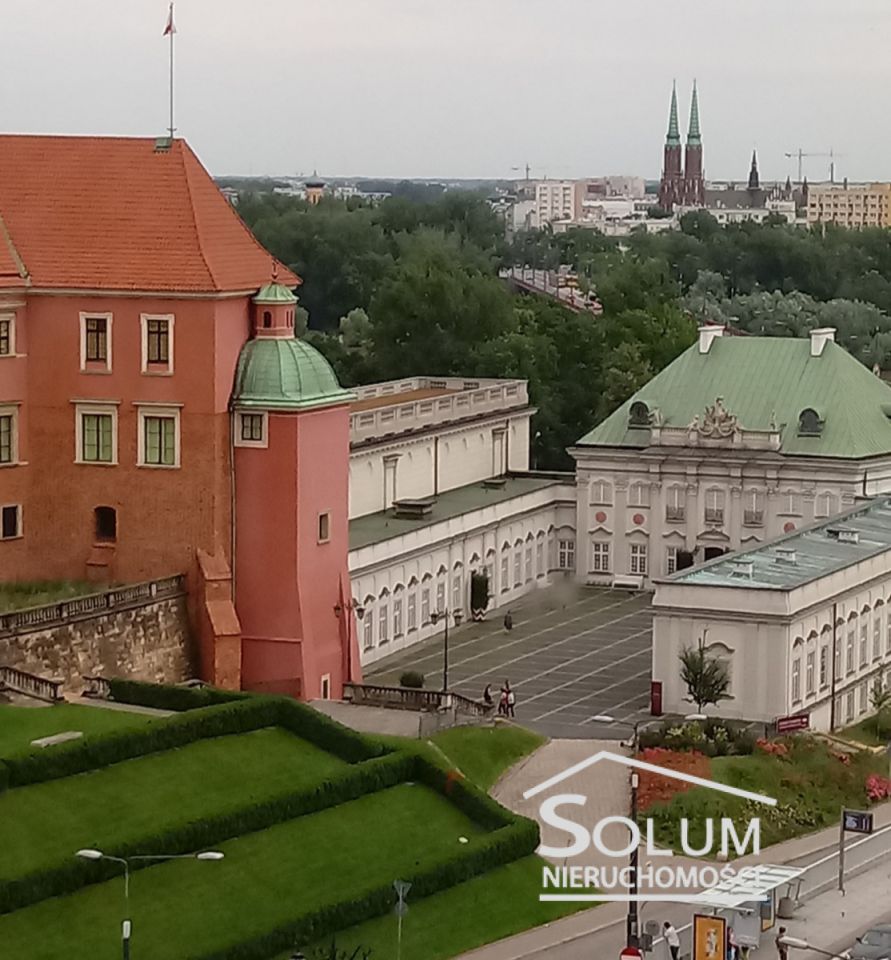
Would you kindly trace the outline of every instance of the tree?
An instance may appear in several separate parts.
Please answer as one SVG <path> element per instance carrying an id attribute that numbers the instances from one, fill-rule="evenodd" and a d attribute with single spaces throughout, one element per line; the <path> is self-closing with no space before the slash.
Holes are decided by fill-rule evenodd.
<path id="1" fill-rule="evenodd" d="M 880 736 L 883 725 L 883 714 L 891 705 L 891 687 L 880 673 L 876 678 L 870 692 L 870 701 L 875 714 L 876 733 Z"/>
<path id="2" fill-rule="evenodd" d="M 689 647 L 684 649 L 679 656 L 681 663 L 681 678 L 688 691 L 687 701 L 695 704 L 700 714 L 706 706 L 717 705 L 721 700 L 733 699 L 729 693 L 730 677 L 726 664 L 720 659 L 709 654 L 700 640 L 699 646 L 695 648 Z"/>

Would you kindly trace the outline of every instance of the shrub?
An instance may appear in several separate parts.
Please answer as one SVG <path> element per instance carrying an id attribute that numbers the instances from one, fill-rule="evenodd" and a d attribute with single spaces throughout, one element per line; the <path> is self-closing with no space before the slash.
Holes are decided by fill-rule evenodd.
<path id="1" fill-rule="evenodd" d="M 424 675 L 417 671 L 409 670 L 404 672 L 400 675 L 399 682 L 400 686 L 415 689 L 420 689 L 424 687 L 425 679 Z"/>
<path id="2" fill-rule="evenodd" d="M 118 702 L 178 712 L 191 710 L 226 702 L 245 699 L 256 695 L 246 692 L 224 690 L 208 686 L 198 687 L 159 684 L 123 679 L 111 678 L 109 684 L 112 698 Z"/>

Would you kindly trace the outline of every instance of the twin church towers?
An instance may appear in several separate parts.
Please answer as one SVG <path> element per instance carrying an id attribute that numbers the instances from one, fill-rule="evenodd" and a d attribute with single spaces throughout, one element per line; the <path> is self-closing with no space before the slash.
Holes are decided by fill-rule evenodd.
<path id="1" fill-rule="evenodd" d="M 663 169 L 659 193 L 659 206 L 668 212 L 679 206 L 703 206 L 705 201 L 702 143 L 700 129 L 697 88 L 694 80 L 688 130 L 682 166 L 682 146 L 679 130 L 676 85 L 672 90 L 669 125 L 664 151 Z"/>

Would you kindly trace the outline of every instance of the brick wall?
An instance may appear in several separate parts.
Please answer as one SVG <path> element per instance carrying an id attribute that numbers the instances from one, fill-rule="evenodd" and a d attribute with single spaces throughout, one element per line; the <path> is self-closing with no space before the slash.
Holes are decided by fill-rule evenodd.
<path id="1" fill-rule="evenodd" d="M 63 682 L 67 692 L 80 692 L 83 686 L 81 676 L 94 674 L 151 681 L 178 682 L 193 676 L 192 647 L 185 594 L 106 611 L 41 628 L 18 627 L 9 635 L 0 637 L 0 663 Z"/>

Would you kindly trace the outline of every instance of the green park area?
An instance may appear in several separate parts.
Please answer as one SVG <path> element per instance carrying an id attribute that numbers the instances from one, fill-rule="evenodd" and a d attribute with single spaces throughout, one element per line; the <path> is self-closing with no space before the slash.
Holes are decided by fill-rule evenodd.
<path id="1" fill-rule="evenodd" d="M 438 960 L 562 915 L 566 906 L 538 903 L 541 876 L 536 825 L 499 807 L 484 792 L 508 767 L 540 744 L 539 737 L 512 726 L 451 729 L 426 742 L 369 738 L 349 731 L 297 702 L 258 697 L 236 699 L 196 692 L 189 710 L 190 693 L 170 689 L 170 705 L 181 709 L 169 718 L 88 707 L 0 708 L 0 942 L 9 955 L 36 960 L 88 960 L 117 954 L 125 907 L 120 866 L 76 857 L 77 849 L 98 849 L 110 855 L 224 853 L 220 862 L 177 859 L 134 870 L 129 887 L 134 953 L 164 960 L 276 960 L 294 949 L 320 947 L 336 939 L 339 947 L 370 949 L 372 960 L 394 955 L 393 880 L 411 881 L 410 910 L 403 923 L 403 960 Z M 84 730 L 84 739 L 36 751 L 29 740 L 59 728 Z M 146 700 L 162 707 L 166 688 L 153 688 Z"/>
<path id="2" fill-rule="evenodd" d="M 0 613 L 9 612 L 20 609 L 54 603 L 97 591 L 97 585 L 79 581 L 43 581 L 31 583 L 27 582 L 17 583 L 11 582 L 0 584 Z"/>

